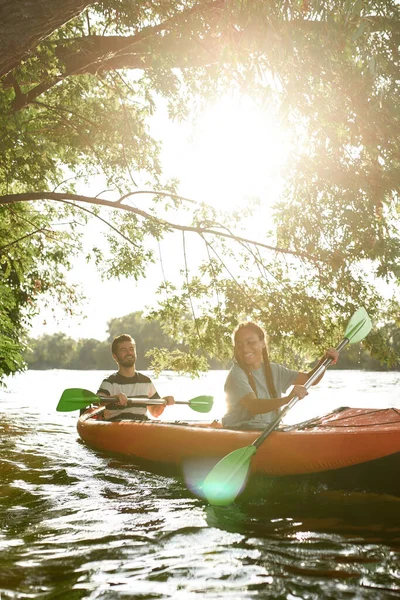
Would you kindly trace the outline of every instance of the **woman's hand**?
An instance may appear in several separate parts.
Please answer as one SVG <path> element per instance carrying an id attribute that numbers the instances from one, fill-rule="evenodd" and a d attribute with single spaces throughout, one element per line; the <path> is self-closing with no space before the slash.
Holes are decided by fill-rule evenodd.
<path id="1" fill-rule="evenodd" d="M 325 351 L 324 360 L 328 358 L 328 359 L 332 359 L 332 364 L 336 364 L 338 360 L 339 356 L 339 352 L 335 349 L 334 348 L 330 348 Z"/>
<path id="2" fill-rule="evenodd" d="M 299 399 L 303 399 L 304 397 L 308 395 L 308 391 L 304 386 L 300 385 L 295 385 L 288 396 L 288 401 L 290 401 L 293 397 L 297 396 Z"/>

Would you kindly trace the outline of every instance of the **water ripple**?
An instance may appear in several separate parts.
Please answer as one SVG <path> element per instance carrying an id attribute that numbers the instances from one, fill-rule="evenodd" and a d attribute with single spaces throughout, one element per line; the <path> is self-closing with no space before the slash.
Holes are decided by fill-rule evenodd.
<path id="1" fill-rule="evenodd" d="M 5 412 L 0 421 L 0 502 L 1 598 L 57 600 L 109 600 L 127 598 L 188 600 L 197 598 L 236 600 L 260 598 L 322 600 L 389 600 L 400 595 L 399 556 L 400 540 L 399 497 L 328 489 L 324 485 L 281 482 L 256 482 L 230 507 L 211 507 L 191 495 L 181 479 L 144 471 L 138 465 L 94 452 L 78 441 L 75 415 L 54 413 L 54 389 L 46 402 L 44 395 L 35 403 L 22 388 L 34 389 L 39 383 L 29 379 L 18 378 L 15 392 L 1 393 Z M 360 388 L 378 386 L 388 393 L 388 404 L 393 403 L 394 377 L 367 374 Z M 326 388 L 327 404 L 346 384 L 337 380 Z"/>

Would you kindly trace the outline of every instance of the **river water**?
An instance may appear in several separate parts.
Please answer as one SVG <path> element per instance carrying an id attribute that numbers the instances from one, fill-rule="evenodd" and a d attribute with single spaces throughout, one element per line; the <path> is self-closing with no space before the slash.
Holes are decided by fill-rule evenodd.
<path id="1" fill-rule="evenodd" d="M 104 373 L 89 371 L 29 371 L 7 380 L 7 389 L 0 389 L 0 525 L 0 598 L 87 600 L 126 598 L 145 599 L 289 599 L 388 599 L 400 597 L 400 497 L 384 494 L 335 490 L 322 485 L 271 481 L 227 507 L 212 507 L 190 494 L 182 478 L 147 472 L 132 462 L 95 452 L 79 441 L 76 431 L 76 413 L 57 413 L 55 409 L 62 391 L 68 387 L 82 387 L 95 391 Z M 359 407 L 400 407 L 400 373 L 347 372 L 336 370 L 327 373 L 323 381 L 287 417 L 287 422 L 297 422 L 344 405 Z M 215 395 L 215 407 L 209 417 L 218 419 L 224 411 L 222 387 L 226 372 L 214 370 L 198 381 L 166 373 L 154 382 L 160 394 L 172 393 L 179 400 L 203 394 Z M 186 407 L 169 407 L 168 419 L 205 418 Z"/>

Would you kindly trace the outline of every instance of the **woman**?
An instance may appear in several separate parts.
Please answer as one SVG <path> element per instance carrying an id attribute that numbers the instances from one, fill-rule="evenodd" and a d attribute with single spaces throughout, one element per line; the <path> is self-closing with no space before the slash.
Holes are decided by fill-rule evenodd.
<path id="1" fill-rule="evenodd" d="M 339 354 L 334 348 L 326 351 L 325 355 L 312 371 L 305 373 L 291 370 L 281 365 L 269 362 L 266 335 L 263 329 L 253 322 L 245 322 L 238 325 L 233 335 L 235 362 L 228 375 L 225 385 L 228 409 L 222 421 L 224 427 L 242 429 L 263 429 L 276 418 L 278 409 L 288 403 L 293 396 L 297 396 L 302 400 L 308 393 L 304 385 L 309 378 L 326 358 L 331 358 L 334 365 L 337 361 Z M 289 395 L 281 397 L 292 384 L 294 386 Z M 323 373 L 313 384 L 318 383 L 322 377 Z"/>

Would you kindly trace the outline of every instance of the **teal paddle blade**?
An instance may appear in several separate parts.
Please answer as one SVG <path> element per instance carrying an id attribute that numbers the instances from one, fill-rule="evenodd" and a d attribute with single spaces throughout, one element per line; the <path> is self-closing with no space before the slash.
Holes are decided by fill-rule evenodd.
<path id="1" fill-rule="evenodd" d="M 85 389 L 77 388 L 71 388 L 64 390 L 58 403 L 56 410 L 60 412 L 68 412 L 85 408 L 93 402 L 97 402 L 100 400 L 97 395 L 90 391 Z"/>
<path id="2" fill-rule="evenodd" d="M 362 306 L 355 312 L 348 323 L 344 336 L 344 337 L 348 339 L 350 344 L 353 344 L 361 341 L 368 335 L 371 330 L 372 326 L 371 320 L 366 311 Z"/>
<path id="3" fill-rule="evenodd" d="M 224 506 L 231 504 L 243 488 L 246 482 L 251 459 L 257 450 L 252 444 L 251 446 L 240 448 L 232 452 L 219 461 L 206 477 L 201 486 L 201 491 L 207 500 L 211 505 Z"/>
<path id="4" fill-rule="evenodd" d="M 213 400 L 214 400 L 213 396 L 199 396 L 192 399 L 188 402 L 190 408 L 198 412 L 203 413 L 209 413 L 213 406 Z"/>

